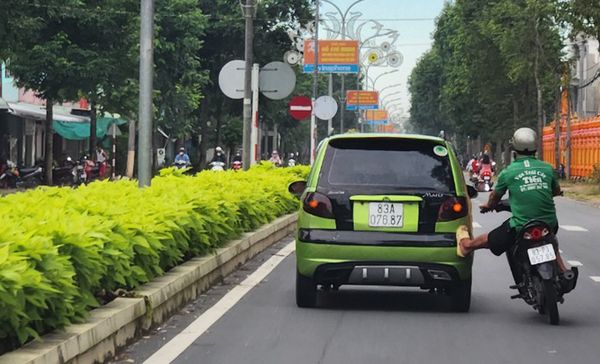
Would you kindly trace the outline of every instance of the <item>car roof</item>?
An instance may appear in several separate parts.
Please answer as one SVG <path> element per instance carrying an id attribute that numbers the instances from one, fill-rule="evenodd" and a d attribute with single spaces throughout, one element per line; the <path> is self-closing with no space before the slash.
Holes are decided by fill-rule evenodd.
<path id="1" fill-rule="evenodd" d="M 340 134 L 329 137 L 328 140 L 347 139 L 359 139 L 382 138 L 411 139 L 418 140 L 431 141 L 441 143 L 446 143 L 446 140 L 441 138 L 432 136 L 416 134 L 409 134 L 387 133 L 349 133 L 345 134 Z"/>

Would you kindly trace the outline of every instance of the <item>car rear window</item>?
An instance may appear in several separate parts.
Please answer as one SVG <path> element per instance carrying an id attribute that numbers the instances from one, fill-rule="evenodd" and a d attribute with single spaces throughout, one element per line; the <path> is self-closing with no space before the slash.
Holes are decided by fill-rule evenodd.
<path id="1" fill-rule="evenodd" d="M 451 166 L 447 151 L 444 146 L 434 141 L 398 138 L 333 139 L 329 144 L 319 182 L 320 187 L 338 188 L 351 190 L 364 189 L 372 192 L 433 191 L 445 193 L 454 192 L 454 185 Z"/>

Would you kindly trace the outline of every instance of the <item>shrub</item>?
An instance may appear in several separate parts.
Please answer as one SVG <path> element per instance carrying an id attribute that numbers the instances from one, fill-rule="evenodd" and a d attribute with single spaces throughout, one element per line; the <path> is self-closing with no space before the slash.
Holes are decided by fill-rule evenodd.
<path id="1" fill-rule="evenodd" d="M 0 284 L 0 354 L 48 331 L 85 319 L 87 312 L 100 304 L 104 293 L 119 289 L 133 289 L 168 270 L 190 257 L 207 253 L 244 232 L 252 230 L 297 208 L 297 200 L 287 192 L 287 184 L 298 179 L 306 178 L 308 167 L 277 169 L 268 164 L 257 166 L 246 172 L 202 172 L 194 176 L 186 176 L 171 170 L 162 171 L 161 176 L 154 179 L 151 187 L 139 189 L 135 181 L 97 182 L 76 189 L 44 187 L 0 198 Z"/>

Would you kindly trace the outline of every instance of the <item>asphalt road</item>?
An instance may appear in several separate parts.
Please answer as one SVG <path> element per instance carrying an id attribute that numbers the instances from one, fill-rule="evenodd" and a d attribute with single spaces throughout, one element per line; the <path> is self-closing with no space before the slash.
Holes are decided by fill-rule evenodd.
<path id="1" fill-rule="evenodd" d="M 280 249 L 293 241 L 289 237 L 247 265 L 188 307 L 155 332 L 131 346 L 117 358 L 119 362 L 143 362 L 157 352 L 171 351 L 160 347 L 170 341 L 183 352 L 172 351 L 176 357 L 174 363 L 264 364 L 271 363 L 443 363 L 447 364 L 484 363 L 559 363 L 598 364 L 600 358 L 600 210 L 563 198 L 557 198 L 559 220 L 562 227 L 558 235 L 564 258 L 574 265 L 581 265 L 578 287 L 566 297 L 565 304 L 560 305 L 561 326 L 553 327 L 521 300 L 510 300 L 510 275 L 504 256 L 498 258 L 486 251 L 476 252 L 471 310 L 468 314 L 450 313 L 447 298 L 418 290 L 387 288 L 346 288 L 321 298 L 319 309 L 301 309 L 296 307 L 294 297 L 295 262 L 293 252 L 205 331 L 186 345 L 183 336 L 195 333 L 193 327 L 188 325 L 202 315 L 213 315 L 219 308 L 221 298 L 239 288 L 239 283 Z M 475 213 L 476 233 L 492 229 L 508 217 L 507 213 L 482 215 Z M 478 204 L 487 197 L 482 195 L 474 203 Z"/>

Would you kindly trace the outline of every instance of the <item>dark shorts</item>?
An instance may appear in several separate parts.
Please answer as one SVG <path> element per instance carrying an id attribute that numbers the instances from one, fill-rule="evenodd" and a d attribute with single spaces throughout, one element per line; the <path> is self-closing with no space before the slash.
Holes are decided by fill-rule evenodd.
<path id="1" fill-rule="evenodd" d="M 494 255 L 499 256 L 508 250 L 511 246 L 515 244 L 516 239 L 517 235 L 516 229 L 512 228 L 509 223 L 510 219 L 508 219 L 495 229 L 489 232 L 488 237 L 488 246 L 490 250 Z"/>
<path id="2" fill-rule="evenodd" d="M 505 252 L 516 243 L 517 233 L 516 229 L 510 226 L 510 219 L 508 219 L 498 227 L 490 232 L 488 235 L 488 246 L 490 250 L 494 255 L 499 256 Z M 554 229 L 554 234 L 556 234 L 558 230 L 558 225 Z"/>

